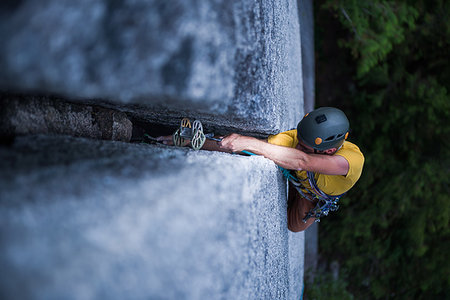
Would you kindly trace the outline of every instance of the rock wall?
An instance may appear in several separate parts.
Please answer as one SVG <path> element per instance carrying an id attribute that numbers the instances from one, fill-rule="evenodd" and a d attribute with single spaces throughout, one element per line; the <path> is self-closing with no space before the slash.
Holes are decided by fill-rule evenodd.
<path id="1" fill-rule="evenodd" d="M 302 70 L 298 13 L 296 1 L 202 1 L 190 0 L 162 1 L 56 0 L 30 1 L 17 1 L 0 5 L 0 33 L 4 40 L 0 45 L 0 89 L 52 93 L 79 100 L 99 102 L 102 98 L 106 102 L 122 105 L 122 109 L 149 121 L 157 121 L 172 122 L 181 115 L 200 116 L 205 121 L 224 126 L 263 133 L 273 133 L 295 127 L 302 112 Z"/>
<path id="2" fill-rule="evenodd" d="M 0 177 L 4 188 L 0 189 L 0 264 L 3 270 L 0 274 L 0 287 L 2 299 L 297 299 L 301 288 L 303 241 L 300 234 L 287 233 L 285 191 L 283 178 L 273 163 L 261 157 L 247 157 L 154 145 L 134 144 L 66 137 L 32 136 L 18 138 L 9 149 L 0 148 Z"/>
<path id="3" fill-rule="evenodd" d="M 2 95 L 0 117 L 0 136 L 4 138 L 10 139 L 16 136 L 35 134 L 66 135 L 108 140 L 115 140 L 127 142 L 131 141 L 133 125 L 125 113 L 99 107 L 66 102 L 56 98 L 37 96 Z"/>
<path id="4" fill-rule="evenodd" d="M 42 0 L 3 1 L 0 7 L 0 103 L 1 112 L 0 137 L 9 141 L 0 145 L 0 298 L 8 299 L 300 299 L 302 290 L 303 274 L 304 234 L 288 232 L 286 224 L 286 186 L 281 174 L 272 161 L 259 157 L 250 157 L 140 143 L 128 143 L 131 127 L 141 126 L 173 128 L 185 116 L 202 120 L 207 131 L 238 132 L 256 136 L 264 136 L 295 127 L 303 112 L 302 62 L 299 17 L 302 11 L 293 0 L 275 1 L 176 0 L 172 1 Z"/>
<path id="5" fill-rule="evenodd" d="M 315 81 L 314 36 L 314 20 L 313 1 L 299 1 L 299 17 L 301 28 L 301 42 L 302 64 L 302 76 L 304 99 L 304 112 L 307 113 L 315 109 Z"/>

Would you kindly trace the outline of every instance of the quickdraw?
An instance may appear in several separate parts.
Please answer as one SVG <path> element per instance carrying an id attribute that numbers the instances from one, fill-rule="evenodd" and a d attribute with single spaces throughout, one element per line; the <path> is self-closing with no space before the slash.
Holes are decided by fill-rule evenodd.
<path id="1" fill-rule="evenodd" d="M 334 211 L 338 210 L 339 206 L 338 204 L 339 200 L 345 193 L 337 196 L 326 195 L 317 185 L 314 176 L 314 172 L 307 171 L 307 179 L 313 191 L 308 190 L 297 177 L 293 175 L 291 171 L 278 166 L 287 180 L 292 183 L 294 187 L 300 194 L 303 197 L 311 202 L 317 201 L 316 206 L 307 213 L 303 220 L 305 224 L 310 217 L 315 218 L 315 222 L 320 222 L 320 217 L 328 215 L 330 211 Z M 199 150 L 203 145 L 206 139 L 206 138 L 220 142 L 222 138 L 213 138 L 214 134 L 204 134 L 201 122 L 197 120 L 191 125 L 189 118 L 184 118 L 181 122 L 181 127 L 173 134 L 173 141 L 176 146 L 184 146 L 190 143 L 194 150 Z M 250 155 L 255 155 L 254 153 L 244 150 L 240 152 Z"/>
<path id="2" fill-rule="evenodd" d="M 193 149 L 197 150 L 201 149 L 205 142 L 206 138 L 205 134 L 203 132 L 203 126 L 199 120 L 195 120 L 192 124 L 188 118 L 182 118 L 181 125 L 172 136 L 173 141 L 174 145 L 179 147 L 183 147 L 190 144 Z"/>

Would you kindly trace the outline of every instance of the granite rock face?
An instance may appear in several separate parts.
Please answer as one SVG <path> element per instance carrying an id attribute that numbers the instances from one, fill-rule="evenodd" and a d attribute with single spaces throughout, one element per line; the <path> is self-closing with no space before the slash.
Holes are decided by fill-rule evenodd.
<path id="1" fill-rule="evenodd" d="M 54 93 L 78 100 L 101 99 L 149 121 L 158 121 L 159 114 L 178 119 L 180 115 L 200 118 L 208 122 L 263 133 L 272 133 L 293 128 L 303 114 L 302 105 L 302 72 L 299 21 L 296 1 L 206 1 L 184 0 L 168 1 L 148 0 L 122 1 L 94 0 L 45 0 L 39 1 L 23 0 L 18 2 L 8 1 L 0 5 L 0 33 L 3 41 L 0 45 L 0 89 L 16 92 L 33 92 Z"/>
<path id="2" fill-rule="evenodd" d="M 307 113 L 315 109 L 315 81 L 314 38 L 314 18 L 313 1 L 309 0 L 307 1 L 298 1 L 299 9 L 299 15 L 301 34 L 302 71 L 302 75 L 304 99 L 304 112 Z"/>
<path id="3" fill-rule="evenodd" d="M 261 157 L 249 157 L 153 145 L 137 144 L 66 137 L 30 136 L 18 137 L 10 147 L 0 146 L 0 177 L 2 185 L 0 192 L 0 294 L 3 299 L 300 299 L 303 271 L 303 234 L 288 232 L 286 221 L 286 194 L 281 173 L 272 162 Z"/>
<path id="4" fill-rule="evenodd" d="M 99 107 L 64 102 L 58 99 L 46 97 L 36 97 L 12 95 L 4 95 L 1 100 L 0 123 L 0 137 L 5 138 L 31 134 L 69 135 L 96 139 L 115 140 L 129 142 L 132 135 L 132 124 L 125 113 Z"/>
<path id="5" fill-rule="evenodd" d="M 131 121 L 155 125 L 177 126 L 182 117 L 201 120 L 206 131 L 224 134 L 232 131 L 257 136 L 265 136 L 295 127 L 303 114 L 302 61 L 299 16 L 304 8 L 297 8 L 297 1 L 155 0 L 41 0 L 1 1 L 0 8 L 0 132 L 4 136 L 14 136 L 9 145 L 0 144 L 0 299 L 300 299 L 302 290 L 304 234 L 287 231 L 285 182 L 274 163 L 262 157 L 250 157 L 161 146 L 94 139 L 129 140 Z"/>

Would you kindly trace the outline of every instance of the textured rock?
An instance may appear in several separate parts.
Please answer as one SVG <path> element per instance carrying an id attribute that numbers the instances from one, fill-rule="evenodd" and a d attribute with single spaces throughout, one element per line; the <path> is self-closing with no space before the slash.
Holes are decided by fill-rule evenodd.
<path id="1" fill-rule="evenodd" d="M 305 113 L 312 111 L 315 106 L 315 69 L 314 46 L 314 23 L 313 0 L 308 0 L 306 1 L 299 1 L 299 12 L 301 27 L 302 66 L 304 101 L 304 109 Z M 318 239 L 319 223 L 315 222 L 305 232 L 305 265 L 304 263 L 305 277 L 309 284 L 313 284 L 315 273 L 317 269 L 318 259 Z"/>
<path id="2" fill-rule="evenodd" d="M 59 137 L 32 136 L 17 138 L 11 147 L 0 147 L 0 292 L 2 299 L 300 299 L 303 271 L 303 233 L 290 233 L 286 227 L 286 207 L 284 182 L 280 173 L 272 162 L 261 157 L 250 157 L 149 145 Z"/>
<path id="3" fill-rule="evenodd" d="M 290 233 L 286 227 L 285 183 L 273 163 L 261 157 L 246 157 L 192 150 L 65 137 L 18 136 L 9 147 L 0 147 L 0 299 L 299 299 L 302 288 L 304 233 Z M 136 119 L 174 127 L 183 116 L 202 120 L 208 132 L 235 131 L 263 135 L 293 128 L 303 114 L 303 102 L 301 48 L 297 1 L 155 0 L 112 1 L 104 0 L 3 1 L 0 5 L 0 90 L 6 91 L 1 113 L 5 135 L 58 132 L 99 138 L 104 127 L 112 140 L 121 135 L 114 122 L 117 115 L 99 120 L 93 116 L 108 114 L 107 108 L 124 112 Z M 27 96 L 33 101 L 8 101 L 12 93 L 50 95 L 70 99 L 70 103 L 50 103 L 47 97 Z M 82 107 L 72 103 L 78 101 L 89 105 Z"/>
<path id="4" fill-rule="evenodd" d="M 301 34 L 302 71 L 303 88 L 304 98 L 304 112 L 307 113 L 314 110 L 315 98 L 315 64 L 314 41 L 314 21 L 313 0 L 306 0 L 304 1 L 298 1 L 299 7 L 299 15 Z"/>
<path id="5" fill-rule="evenodd" d="M 0 137 L 12 137 L 20 135 L 35 134 L 58 134 L 85 137 L 100 139 L 124 141 L 130 141 L 132 134 L 132 123 L 127 117 L 125 113 L 103 108 L 65 102 L 57 99 L 39 96 L 30 96 L 2 95 L 0 105 Z"/>
<path id="6" fill-rule="evenodd" d="M 129 111 L 146 120 L 157 121 L 159 115 L 177 119 L 181 114 L 202 119 L 218 125 L 263 133 L 273 133 L 294 127 L 303 114 L 300 37 L 297 1 L 212 1 L 178 0 L 169 2 L 140 0 L 130 1 L 84 0 L 77 1 L 61 0 L 24 1 L 10 2 L 0 5 L 0 32 L 2 39 L 0 46 L 0 88 L 12 91 L 53 93 L 76 99 L 106 99 L 109 104 L 120 105 L 123 110 Z"/>

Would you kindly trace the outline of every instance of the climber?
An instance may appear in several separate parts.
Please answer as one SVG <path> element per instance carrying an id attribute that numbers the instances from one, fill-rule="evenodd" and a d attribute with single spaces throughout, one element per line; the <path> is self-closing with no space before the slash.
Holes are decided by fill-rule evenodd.
<path id="1" fill-rule="evenodd" d="M 352 188 L 361 175 L 364 157 L 359 148 L 351 142 L 346 141 L 349 133 L 349 123 L 345 114 L 340 109 L 329 107 L 323 107 L 306 114 L 295 129 L 271 135 L 265 140 L 233 133 L 224 137 L 219 137 L 220 141 L 207 140 L 201 149 L 233 153 L 250 153 L 263 156 L 271 160 L 284 170 L 292 170 L 291 177 L 288 194 L 288 229 L 294 232 L 302 231 L 309 227 L 315 220 L 320 220 L 320 216 L 327 215 L 330 207 L 337 209 L 336 203 L 340 196 Z M 162 136 L 157 139 L 167 145 L 173 144 L 171 136 Z"/>

